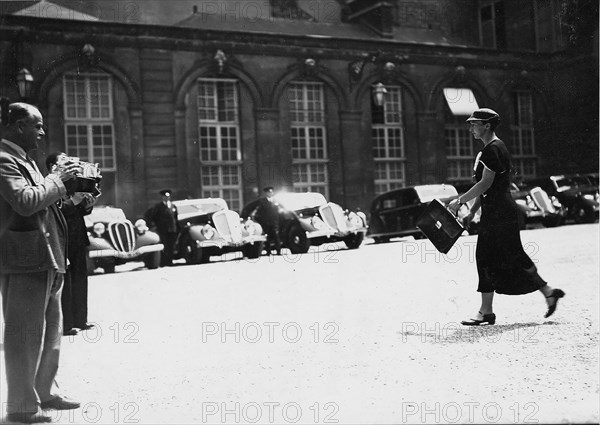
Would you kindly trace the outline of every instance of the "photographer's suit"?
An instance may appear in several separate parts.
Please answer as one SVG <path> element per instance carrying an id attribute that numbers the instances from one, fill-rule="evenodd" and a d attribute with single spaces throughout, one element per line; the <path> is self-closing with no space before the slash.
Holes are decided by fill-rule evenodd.
<path id="1" fill-rule="evenodd" d="M 8 393 L 6 412 L 36 412 L 41 401 L 50 400 L 54 395 L 62 332 L 62 322 L 60 302 L 63 277 L 65 272 L 67 233 L 66 222 L 55 204 L 67 191 L 64 184 L 57 175 L 50 175 L 44 178 L 36 165 L 19 146 L 3 139 L 0 143 L 0 287 L 5 324 L 4 345 Z"/>

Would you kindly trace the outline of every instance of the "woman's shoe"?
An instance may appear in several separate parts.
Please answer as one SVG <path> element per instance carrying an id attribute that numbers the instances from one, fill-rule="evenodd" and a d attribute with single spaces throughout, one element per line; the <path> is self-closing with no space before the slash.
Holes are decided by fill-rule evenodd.
<path id="1" fill-rule="evenodd" d="M 557 307 L 558 301 L 561 298 L 565 296 L 565 292 L 560 289 L 553 289 L 550 295 L 545 298 L 555 298 L 556 300 L 554 304 L 549 305 L 548 309 L 544 317 L 547 318 L 551 316 L 555 311 Z"/>
<path id="2" fill-rule="evenodd" d="M 479 313 L 483 315 L 483 319 L 471 319 L 464 321 L 461 322 L 462 325 L 469 326 L 491 325 L 495 324 L 496 319 L 496 315 L 494 313 L 486 314 L 482 314 L 480 311 Z"/>

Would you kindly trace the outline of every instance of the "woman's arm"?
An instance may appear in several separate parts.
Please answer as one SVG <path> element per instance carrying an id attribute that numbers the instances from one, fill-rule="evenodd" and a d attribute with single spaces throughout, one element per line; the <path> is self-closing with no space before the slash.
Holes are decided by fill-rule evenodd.
<path id="1" fill-rule="evenodd" d="M 496 173 L 488 168 L 484 165 L 482 179 L 470 188 L 465 194 L 461 195 L 457 198 L 449 203 L 448 208 L 454 212 L 456 212 L 460 207 L 460 205 L 465 203 L 472 199 L 477 198 L 482 194 L 486 192 L 491 186 L 494 180 Z M 478 199 L 475 201 L 478 202 Z"/>

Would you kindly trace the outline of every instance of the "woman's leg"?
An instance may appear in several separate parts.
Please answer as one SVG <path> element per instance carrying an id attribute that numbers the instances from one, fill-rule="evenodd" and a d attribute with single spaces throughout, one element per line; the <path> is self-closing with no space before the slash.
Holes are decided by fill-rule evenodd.
<path id="1" fill-rule="evenodd" d="M 482 300 L 481 305 L 479 312 L 480 315 L 487 314 L 492 314 L 493 312 L 493 308 L 492 308 L 494 292 L 482 292 L 481 295 Z"/>

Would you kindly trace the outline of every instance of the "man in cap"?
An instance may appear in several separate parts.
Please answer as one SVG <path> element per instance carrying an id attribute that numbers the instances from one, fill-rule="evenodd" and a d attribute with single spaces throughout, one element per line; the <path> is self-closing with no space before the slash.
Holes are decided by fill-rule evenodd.
<path id="1" fill-rule="evenodd" d="M 274 198 L 274 188 L 270 186 L 263 188 L 265 196 L 259 199 L 258 202 L 257 207 L 254 212 L 254 216 L 259 224 L 262 226 L 267 236 L 267 250 L 270 254 L 272 249 L 276 250 L 277 255 L 281 255 L 281 242 L 279 232 L 279 207 Z"/>
<path id="2" fill-rule="evenodd" d="M 159 236 L 164 246 L 161 256 L 161 266 L 171 266 L 173 262 L 174 247 L 178 232 L 178 212 L 176 206 L 171 203 L 171 195 L 172 191 L 168 189 L 164 189 L 159 192 L 162 198 L 161 201 L 146 211 L 144 217 L 149 225 L 154 225 Z"/>

